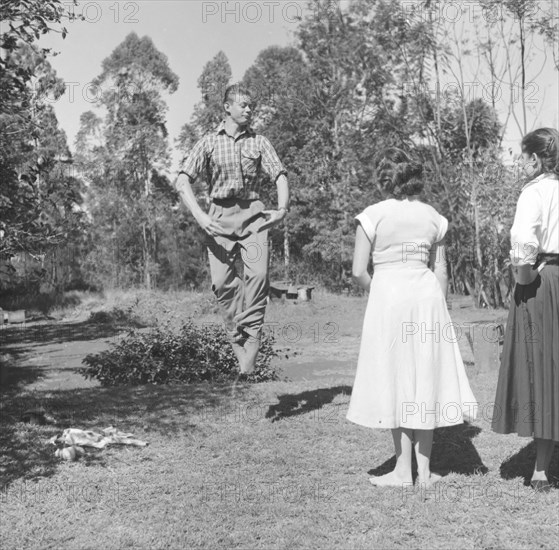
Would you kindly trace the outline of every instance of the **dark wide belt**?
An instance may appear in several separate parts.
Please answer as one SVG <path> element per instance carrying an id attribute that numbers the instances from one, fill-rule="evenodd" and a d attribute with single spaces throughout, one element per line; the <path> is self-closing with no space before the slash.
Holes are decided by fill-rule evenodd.
<path id="1" fill-rule="evenodd" d="M 212 202 L 219 206 L 228 207 L 239 203 L 244 204 L 249 204 L 260 199 L 251 199 L 236 197 L 229 197 L 227 198 L 212 198 Z"/>
<path id="2" fill-rule="evenodd" d="M 559 254 L 555 253 L 538 253 L 533 269 L 537 269 L 541 264 L 545 262 L 547 266 L 548 265 L 559 265 Z"/>

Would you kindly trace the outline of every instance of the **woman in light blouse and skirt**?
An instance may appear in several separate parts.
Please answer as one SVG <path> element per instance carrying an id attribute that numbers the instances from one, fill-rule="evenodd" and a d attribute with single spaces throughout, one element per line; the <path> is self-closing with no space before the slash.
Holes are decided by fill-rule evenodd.
<path id="1" fill-rule="evenodd" d="M 519 198 L 511 233 L 511 260 L 515 270 L 516 283 L 513 300 L 510 306 L 491 429 L 500 434 L 516 433 L 520 436 L 534 438 L 536 445 L 536 462 L 531 482 L 535 490 L 550 491 L 548 472 L 555 444 L 559 439 L 559 210 L 558 206 L 559 184 L 559 132 L 551 128 L 541 128 L 526 135 L 521 142 L 525 174 L 530 180 L 524 187 Z"/>

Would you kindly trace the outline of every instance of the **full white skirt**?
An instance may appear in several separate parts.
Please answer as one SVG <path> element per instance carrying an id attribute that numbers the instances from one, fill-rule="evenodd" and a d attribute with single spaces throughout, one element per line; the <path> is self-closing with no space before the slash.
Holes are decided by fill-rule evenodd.
<path id="1" fill-rule="evenodd" d="M 399 263 L 397 267 L 382 265 L 375 267 L 363 328 L 358 364 L 347 417 L 350 421 L 371 428 L 386 428 L 431 429 L 459 424 L 474 419 L 477 413 L 477 403 L 469 385 L 454 329 L 441 288 L 433 272 L 423 265 L 414 264 L 409 266 Z"/>

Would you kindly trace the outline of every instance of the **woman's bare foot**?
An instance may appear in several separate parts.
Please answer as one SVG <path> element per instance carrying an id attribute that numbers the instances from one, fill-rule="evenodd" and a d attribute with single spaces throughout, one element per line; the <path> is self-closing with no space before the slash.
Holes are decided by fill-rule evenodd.
<path id="1" fill-rule="evenodd" d="M 411 474 L 408 478 L 407 476 L 402 477 L 398 475 L 395 471 L 389 473 L 382 476 L 374 476 L 369 478 L 370 483 L 375 486 L 382 487 L 401 487 L 407 484 L 408 485 L 412 484 L 412 479 Z"/>
<path id="2" fill-rule="evenodd" d="M 549 482 L 545 471 L 539 471 L 535 470 L 531 479 L 530 485 L 535 491 L 540 492 L 549 492 L 552 486 Z"/>
<path id="3" fill-rule="evenodd" d="M 531 483 L 530 481 L 530 486 L 537 492 L 542 492 L 546 493 L 551 491 L 552 485 L 548 482 L 550 481 L 540 479 L 536 480 L 532 479 Z"/>
<path id="4" fill-rule="evenodd" d="M 430 472 L 428 476 L 417 476 L 416 484 L 423 488 L 427 488 L 431 487 L 441 480 L 442 476 L 436 473 Z"/>

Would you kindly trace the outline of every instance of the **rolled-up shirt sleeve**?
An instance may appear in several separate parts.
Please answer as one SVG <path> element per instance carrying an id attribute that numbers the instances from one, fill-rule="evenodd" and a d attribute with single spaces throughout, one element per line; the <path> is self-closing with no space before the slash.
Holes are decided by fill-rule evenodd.
<path id="1" fill-rule="evenodd" d="M 511 262 L 514 266 L 531 265 L 535 264 L 537 255 L 541 246 L 542 203 L 539 194 L 532 188 L 527 188 L 521 194 L 518 200 L 514 221 L 511 230 L 511 250 L 510 252 Z"/>
<path id="2" fill-rule="evenodd" d="M 178 173 L 184 173 L 191 178 L 191 180 L 195 181 L 204 167 L 206 160 L 206 154 L 207 146 L 206 148 L 207 137 L 204 137 L 196 143 L 188 156 L 183 162 Z"/>
<path id="3" fill-rule="evenodd" d="M 263 136 L 260 136 L 261 167 L 263 171 L 270 179 L 274 183 L 280 175 L 288 175 L 274 148 L 268 139 Z"/>

